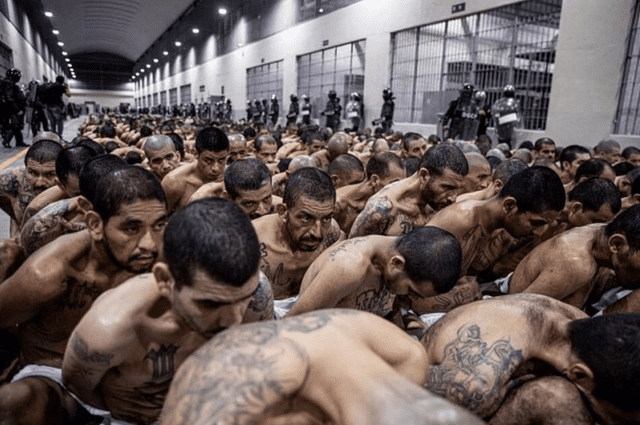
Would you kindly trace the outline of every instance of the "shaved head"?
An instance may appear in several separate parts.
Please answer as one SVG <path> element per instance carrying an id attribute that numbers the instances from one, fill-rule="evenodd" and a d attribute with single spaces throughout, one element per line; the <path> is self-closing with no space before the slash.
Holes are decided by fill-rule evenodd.
<path id="1" fill-rule="evenodd" d="M 492 169 L 487 159 L 482 154 L 473 152 L 469 152 L 464 154 L 467 160 L 469 167 L 469 171 L 465 179 L 463 187 L 463 193 L 472 192 L 486 188 L 492 180 Z"/>
<path id="2" fill-rule="evenodd" d="M 159 134 L 157 135 L 153 135 L 148 137 L 145 143 L 144 148 L 145 155 L 149 163 L 149 166 L 152 172 L 161 180 L 171 171 L 175 169 L 179 164 L 180 159 L 175 147 L 175 145 L 171 137 Z"/>
<path id="3" fill-rule="evenodd" d="M 334 159 L 341 155 L 348 153 L 349 145 L 350 140 L 351 142 L 351 137 L 347 134 L 343 132 L 338 132 L 331 136 L 328 143 L 327 148 L 329 152 L 329 156 Z"/>
<path id="4" fill-rule="evenodd" d="M 175 151 L 175 146 L 172 140 L 169 136 L 160 134 L 154 135 L 148 137 L 145 143 L 144 148 L 145 156 L 148 158 L 158 151 L 167 148 L 169 148 Z"/>
<path id="5" fill-rule="evenodd" d="M 303 156 L 299 156 L 292 159 L 288 167 L 288 172 L 291 174 L 300 169 L 306 167 L 317 167 L 316 160 L 310 156 L 305 155 Z"/>

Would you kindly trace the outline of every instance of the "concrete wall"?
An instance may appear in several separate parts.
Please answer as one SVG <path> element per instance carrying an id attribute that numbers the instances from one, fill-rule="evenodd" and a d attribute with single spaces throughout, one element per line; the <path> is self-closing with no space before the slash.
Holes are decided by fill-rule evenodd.
<path id="1" fill-rule="evenodd" d="M 225 94 L 234 104 L 234 117 L 243 117 L 246 98 L 246 68 L 284 59 L 284 103 L 281 110 L 287 110 L 289 94 L 296 91 L 297 77 L 296 56 L 361 39 L 366 39 L 366 56 L 364 97 L 366 117 L 378 116 L 382 104 L 381 89 L 390 83 L 390 46 L 391 32 L 460 16 L 451 14 L 451 6 L 460 0 L 365 0 L 316 19 L 299 24 L 260 41 L 239 47 L 233 52 L 220 56 L 164 79 L 159 78 L 163 73 L 157 72 L 151 85 L 149 73 L 142 74 L 136 84 L 135 98 L 191 83 L 192 99 L 199 100 L 198 86 L 205 85 L 207 94 L 219 96 L 221 86 L 225 86 Z M 592 146 L 601 139 L 610 137 L 617 101 L 626 46 L 625 41 L 630 25 L 634 0 L 564 0 L 562 13 L 546 132 L 519 131 L 518 140 L 534 140 L 544 135 L 550 136 L 561 146 L 577 143 Z M 512 0 L 484 0 L 480 2 L 467 1 L 465 15 L 517 2 Z M 402 131 L 418 131 L 426 134 L 435 133 L 435 126 L 405 123 L 396 123 L 396 128 Z M 167 67 L 177 67 L 185 58 L 175 57 L 158 64 Z M 624 145 L 640 143 L 640 136 L 618 137 Z M 239 43 L 246 30 L 241 20 L 234 29 Z"/>
<path id="2" fill-rule="evenodd" d="M 68 101 L 81 105 L 87 103 L 94 102 L 101 107 L 105 107 L 114 108 L 120 105 L 120 103 L 128 103 L 132 106 L 134 105 L 133 90 L 117 91 L 110 91 L 90 90 L 75 88 L 72 85 L 70 89 L 73 96 Z"/>
<path id="3" fill-rule="evenodd" d="M 11 49 L 13 53 L 13 66 L 21 70 L 23 75 L 20 83 L 27 83 L 33 79 L 43 80 L 43 76 L 51 80 L 55 80 L 55 76 L 60 73 L 62 68 L 58 63 L 54 61 L 48 47 L 42 40 L 39 34 L 33 27 L 29 21 L 28 17 L 24 14 L 17 13 L 14 2 L 8 1 L 8 17 L 0 13 L 0 41 Z M 20 25 L 26 30 L 22 34 L 18 29 L 15 22 L 12 22 L 9 18 L 14 20 L 19 19 L 25 20 Z"/>

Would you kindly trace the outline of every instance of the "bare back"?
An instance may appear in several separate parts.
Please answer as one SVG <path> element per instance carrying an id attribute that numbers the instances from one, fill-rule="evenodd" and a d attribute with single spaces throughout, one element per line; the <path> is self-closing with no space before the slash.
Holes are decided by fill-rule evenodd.
<path id="1" fill-rule="evenodd" d="M 167 196 L 169 211 L 174 211 L 179 207 L 186 205 L 189 201 L 191 197 L 205 182 L 197 175 L 197 162 L 193 162 L 177 168 L 166 175 L 162 181 L 162 186 Z"/>

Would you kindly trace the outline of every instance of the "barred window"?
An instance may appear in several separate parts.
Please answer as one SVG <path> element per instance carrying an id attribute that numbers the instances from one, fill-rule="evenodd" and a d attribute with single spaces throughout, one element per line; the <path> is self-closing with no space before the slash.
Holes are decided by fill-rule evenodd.
<path id="1" fill-rule="evenodd" d="M 636 1 L 635 6 L 632 24 L 628 37 L 627 51 L 624 66 L 622 82 L 620 89 L 614 125 L 614 134 L 640 135 L 640 30 L 640 2 Z"/>
<path id="2" fill-rule="evenodd" d="M 160 105 L 164 105 L 167 106 L 167 92 L 165 91 L 161 91 L 160 94 Z"/>
<path id="3" fill-rule="evenodd" d="M 476 90 L 484 90 L 487 94 L 487 102 L 491 104 L 500 97 L 504 85 L 513 84 L 522 110 L 523 129 L 545 130 L 555 59 L 555 50 L 559 29 L 562 0 L 530 0 L 471 15 L 401 31 L 392 34 L 392 55 L 391 88 L 396 98 L 395 121 L 400 122 L 436 124 L 438 113 L 446 112 L 449 102 L 458 97 L 459 91 L 466 82 L 474 84 Z"/>
<path id="4" fill-rule="evenodd" d="M 297 89 L 299 97 L 304 94 L 309 96 L 312 107 L 312 117 L 318 117 L 320 111 L 324 110 L 328 97 L 329 90 L 335 90 L 345 112 L 345 108 L 350 93 L 357 92 L 362 95 L 364 90 L 365 48 L 365 41 L 361 40 L 350 43 L 325 49 L 297 57 L 298 75 Z"/>
<path id="5" fill-rule="evenodd" d="M 153 102 L 152 106 L 157 106 L 158 104 L 158 93 L 154 93 L 153 96 Z"/>
<path id="6" fill-rule="evenodd" d="M 275 94 L 280 105 L 282 105 L 283 95 L 283 60 L 273 62 L 247 69 L 247 99 L 253 102 L 257 100 L 267 99 L 270 106 L 271 96 Z"/>
<path id="7" fill-rule="evenodd" d="M 187 104 L 191 103 L 191 86 L 192 85 L 188 84 L 180 87 L 180 103 L 183 104 Z"/>
<path id="8" fill-rule="evenodd" d="M 154 106 L 151 103 L 151 99 L 152 97 L 150 93 L 148 96 L 147 94 L 146 101 L 146 105 L 144 106 L 149 107 Z"/>
<path id="9" fill-rule="evenodd" d="M 168 106 L 173 106 L 178 104 L 178 99 L 177 88 L 173 88 L 169 90 L 169 101 L 170 105 Z"/>

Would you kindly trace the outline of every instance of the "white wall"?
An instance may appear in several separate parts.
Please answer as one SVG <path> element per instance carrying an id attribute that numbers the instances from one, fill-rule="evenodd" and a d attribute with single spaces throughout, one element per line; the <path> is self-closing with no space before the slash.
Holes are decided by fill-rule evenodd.
<path id="1" fill-rule="evenodd" d="M 94 90 L 90 90 L 74 88 L 71 86 L 72 97 L 68 101 L 81 105 L 86 103 L 84 102 L 94 102 L 101 107 L 106 107 L 113 108 L 118 106 L 122 103 L 128 103 L 133 107 L 135 104 L 133 94 L 133 90 L 127 91 L 116 91 Z"/>
<path id="2" fill-rule="evenodd" d="M 54 80 L 60 69 L 59 63 L 54 69 L 47 63 L 44 57 L 39 54 L 35 47 L 37 45 L 44 46 L 45 56 L 50 56 L 48 52 L 48 48 L 43 42 L 38 33 L 32 29 L 27 17 L 25 15 L 26 25 L 23 26 L 28 29 L 25 35 L 27 38 L 23 37 L 18 30 L 10 20 L 2 14 L 0 14 L 0 41 L 13 50 L 13 66 L 22 71 L 22 75 L 21 83 L 27 83 L 33 79 L 42 80 L 44 75 L 50 80 Z M 8 1 L 9 15 L 16 16 L 13 12 L 13 1 Z M 0 75 L 1 79 L 5 75 Z"/>
<path id="3" fill-rule="evenodd" d="M 364 97 L 366 117 L 378 116 L 382 105 L 381 90 L 390 82 L 390 33 L 400 30 L 460 16 L 451 14 L 451 6 L 460 0 L 364 0 L 319 18 L 302 23 L 296 26 L 148 86 L 149 74 L 141 76 L 142 88 L 137 84 L 136 97 L 192 83 L 192 99 L 196 99 L 198 87 L 205 84 L 208 94 L 219 94 L 220 86 L 225 85 L 225 95 L 233 101 L 235 117 L 243 117 L 246 98 L 246 69 L 258 65 L 284 59 L 284 104 L 282 110 L 288 110 L 289 94 L 296 91 L 297 78 L 296 56 L 323 49 L 323 40 L 329 40 L 326 48 L 366 38 L 366 56 Z M 564 0 L 563 5 L 548 119 L 546 132 L 519 131 L 518 140 L 534 140 L 544 135 L 552 137 L 560 145 L 579 143 L 591 146 L 603 138 L 609 137 L 616 107 L 626 45 L 625 41 L 630 24 L 634 0 Z M 484 0 L 475 2 L 467 1 L 465 15 L 517 2 L 513 0 Z M 402 131 L 417 131 L 427 134 L 435 132 L 435 125 L 397 123 L 396 128 Z M 618 137 L 624 145 L 640 142 L 640 137 Z M 241 22 L 234 30 L 239 33 L 234 35 L 241 43 L 243 27 Z"/>

